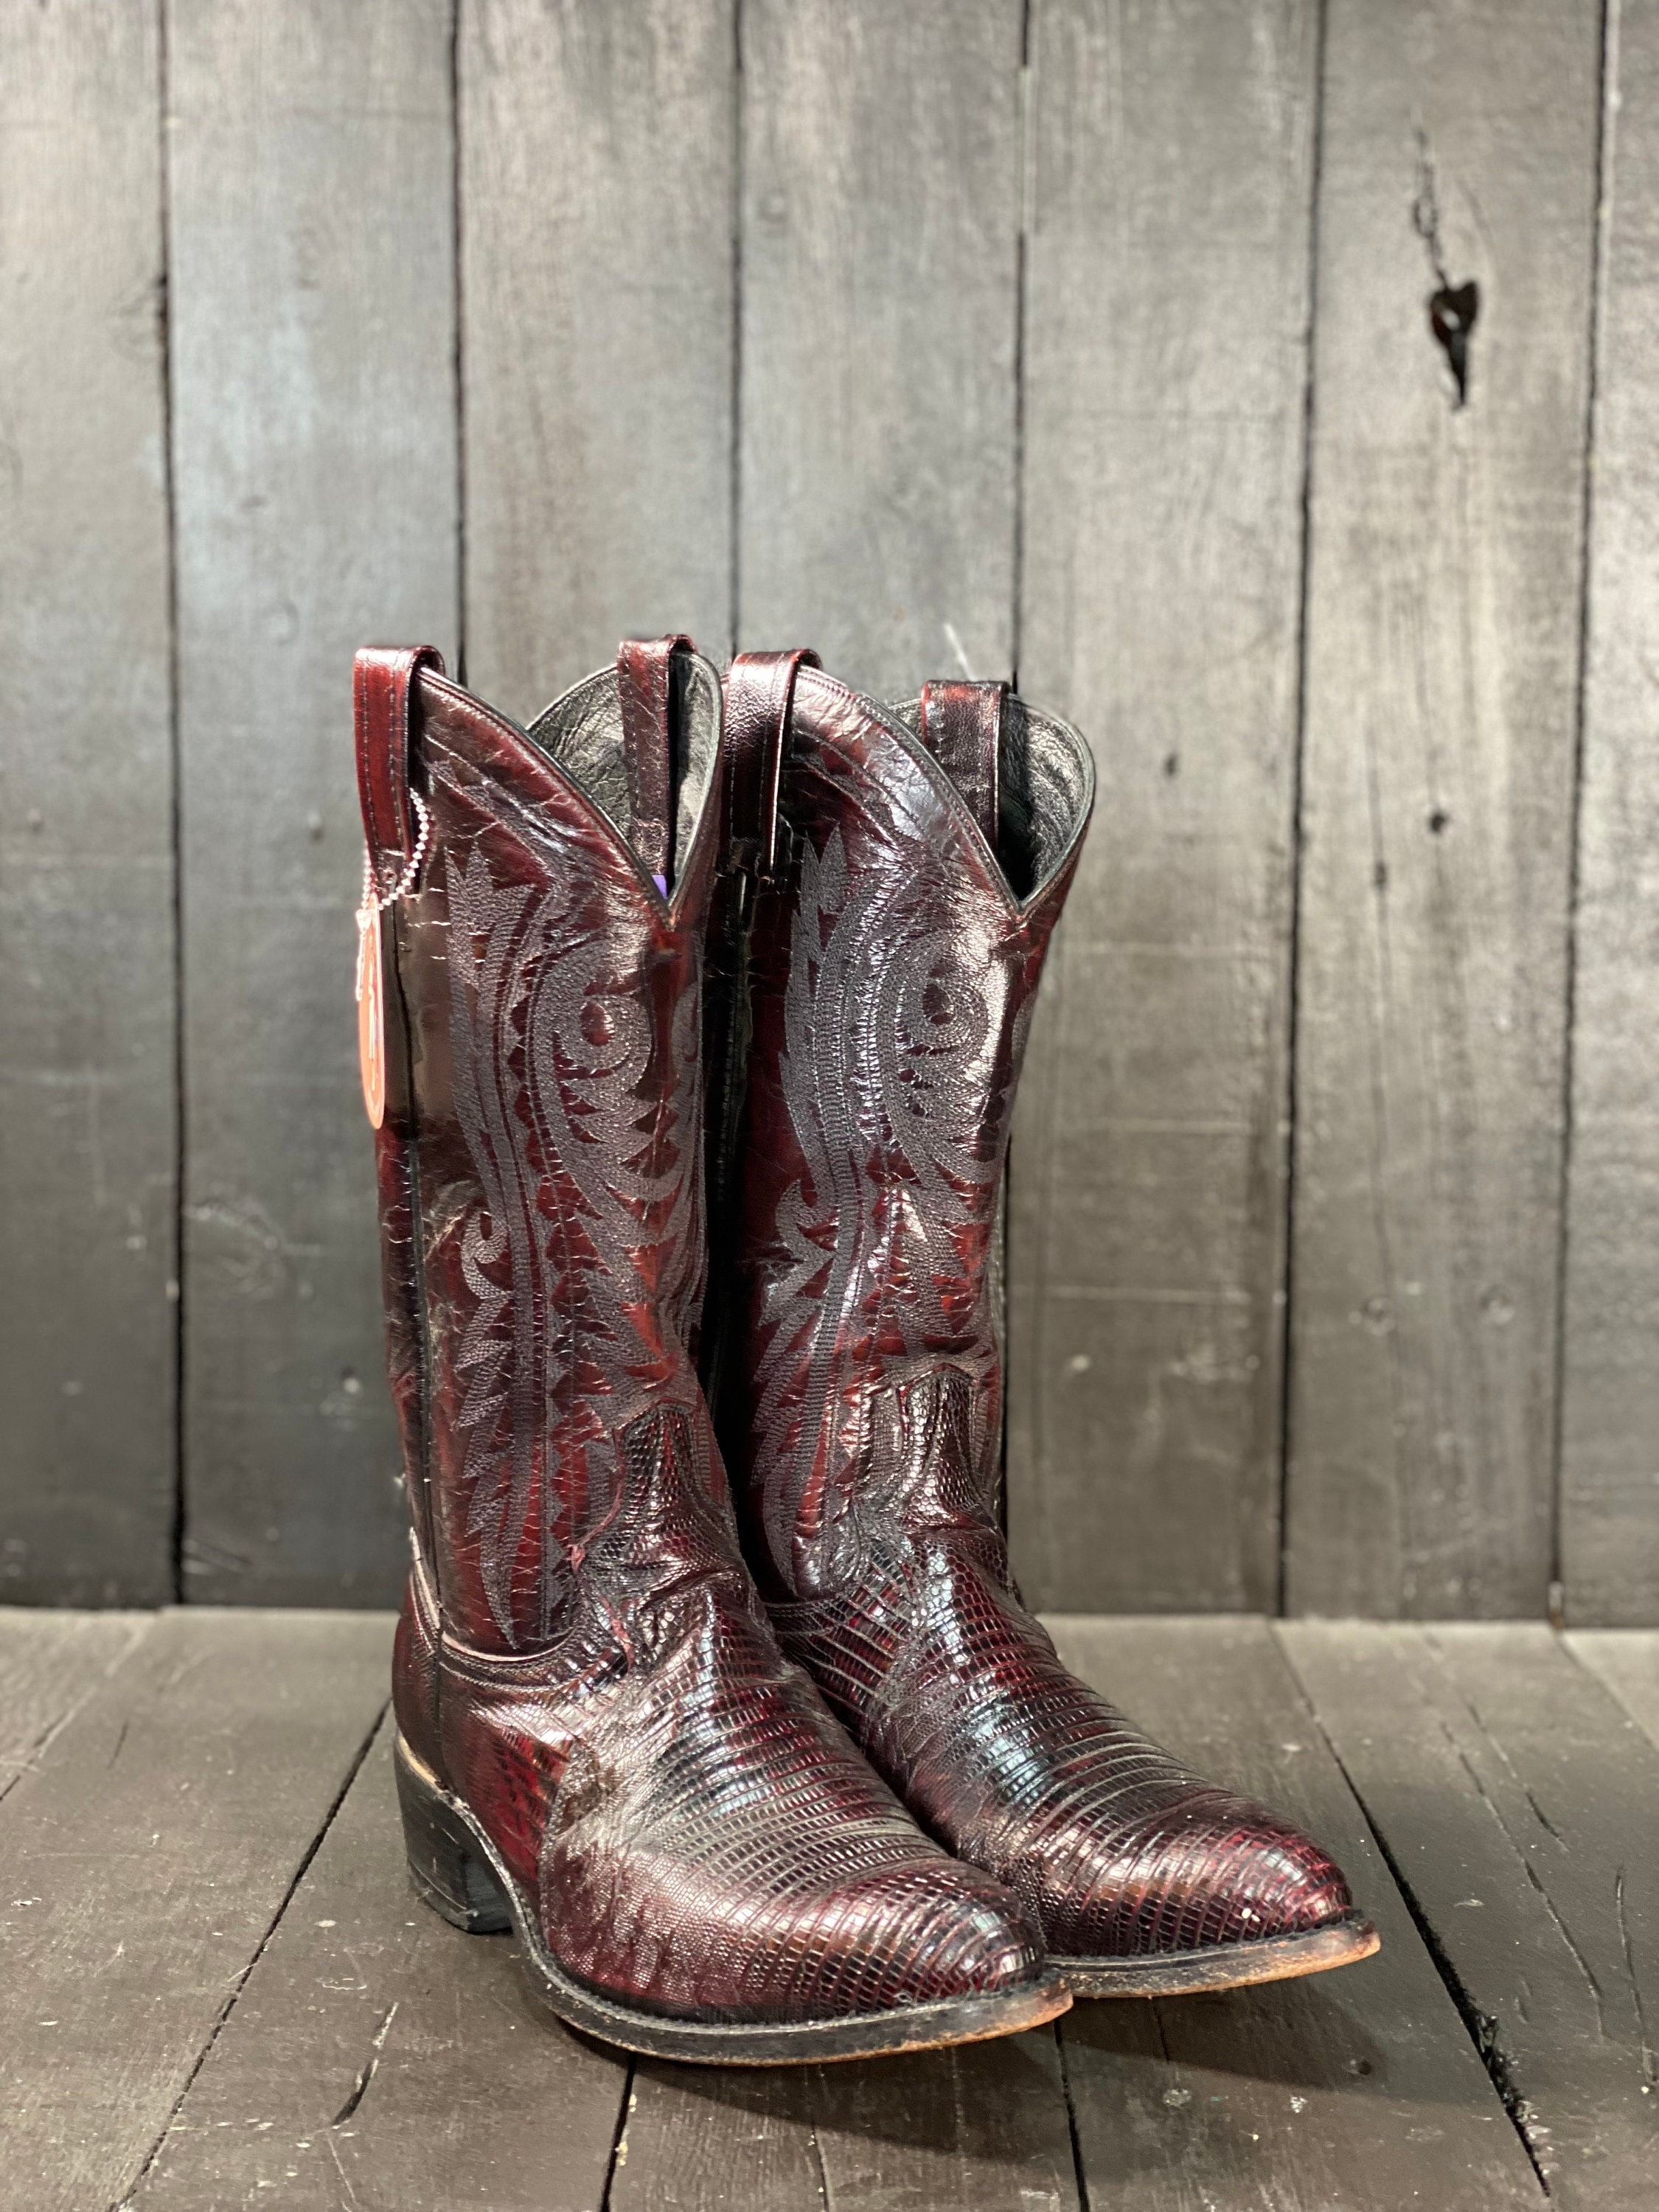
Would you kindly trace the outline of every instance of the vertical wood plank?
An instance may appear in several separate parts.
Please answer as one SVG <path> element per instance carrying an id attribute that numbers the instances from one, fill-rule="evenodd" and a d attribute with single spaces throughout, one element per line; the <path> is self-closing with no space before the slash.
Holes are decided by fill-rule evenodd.
<path id="1" fill-rule="evenodd" d="M 1659 1622 L 1659 760 L 1653 743 L 1659 616 L 1651 581 L 1659 568 L 1659 457 L 1652 436 L 1655 366 L 1659 347 L 1659 9 L 1648 0 L 1613 0 L 1608 21 L 1602 272 L 1589 558 L 1589 613 L 1576 929 L 1572 1105 L 1565 1294 L 1559 1566 L 1570 1620 L 1632 1625 Z"/>
<path id="2" fill-rule="evenodd" d="M 169 0 L 187 1154 L 185 1322 L 187 1594 L 201 1599 L 370 1603 L 394 1595 L 402 1553 L 396 1448 L 385 1393 L 371 1149 L 356 1093 L 351 919 L 362 868 L 349 709 L 350 653 L 366 640 L 453 641 L 457 580 L 450 0 L 372 0 L 343 9 L 321 0 Z"/>
<path id="3" fill-rule="evenodd" d="M 748 647 L 813 644 L 835 673 L 877 693 L 912 693 L 933 675 L 1005 676 L 1012 662 L 1021 8 L 1018 0 L 983 0 L 968 9 L 941 0 L 747 0 L 742 13 L 744 125 L 741 297 L 740 636 Z"/>
<path id="4" fill-rule="evenodd" d="M 1599 0 L 1531 0 L 1521 6 L 1414 0 L 1395 9 L 1331 0 L 1328 33 L 1314 410 L 1287 1559 L 1292 1611 L 1416 1615 L 1541 1613 L 1549 1576 L 1566 953 L 1600 47 Z M 1463 399 L 1431 324 L 1431 295 L 1479 285 Z"/>
<path id="5" fill-rule="evenodd" d="M 466 511 L 466 675 L 472 687 L 509 712 L 526 715 L 615 652 L 620 636 L 687 629 L 719 658 L 729 646 L 735 109 L 733 0 L 461 0 L 459 61 Z"/>
<path id="6" fill-rule="evenodd" d="M 1258 1607 L 1273 1603 L 1276 1571 L 1291 886 L 1316 9 L 1314 1 L 1034 0 L 1030 91 L 1033 151 L 1027 312 L 1021 688 L 1074 719 L 1094 745 L 1101 791 L 1094 825 L 1033 1030 L 1012 1169 L 1009 1522 L 1022 1583 L 1040 1604 L 1071 1609 Z"/>
<path id="7" fill-rule="evenodd" d="M 176 1138 L 171 652 L 165 444 L 164 290 L 159 20 L 155 0 L 96 0 L 70 9 L 16 5 L 0 10 L 0 1241 L 7 1257 L 0 1287 L 0 1597 L 75 1604 L 153 1603 L 170 1596 L 176 1449 Z"/>

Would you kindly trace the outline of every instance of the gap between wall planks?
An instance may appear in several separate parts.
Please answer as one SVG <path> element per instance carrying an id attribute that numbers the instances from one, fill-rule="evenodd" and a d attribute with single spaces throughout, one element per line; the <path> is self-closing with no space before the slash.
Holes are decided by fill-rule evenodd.
<path id="1" fill-rule="evenodd" d="M 910 688 L 948 622 L 976 673 L 1014 655 L 1027 690 L 1072 708 L 1103 756 L 1103 805 L 1034 1041 L 1015 1164 L 1010 1517 L 1023 1574 L 1045 1602 L 1164 1607 L 1273 1603 L 1281 1535 L 1293 1607 L 1538 1610 L 1550 1566 L 1577 550 L 1582 526 L 1599 27 L 1594 0 L 1465 21 L 1443 0 L 1414 0 L 1389 38 L 1353 0 L 1329 0 L 1322 182 L 1315 178 L 1318 0 L 786 13 L 763 0 L 0 12 L 12 148 L 24 149 L 0 233 L 8 443 L 6 1591 L 144 1601 L 166 1593 L 173 1530 L 173 1119 L 165 366 L 155 301 L 169 170 L 188 1109 L 185 1562 L 190 1595 L 389 1597 L 402 1516 L 383 1397 L 368 1145 L 353 1096 L 349 913 L 357 865 L 345 663 L 370 634 L 453 644 L 464 588 L 477 682 L 526 711 L 605 657 L 621 629 L 693 624 L 747 644 L 798 624 L 851 675 Z M 1592 512 L 1574 1111 L 1563 1357 L 1561 1570 L 1569 1617 L 1652 1613 L 1656 1508 L 1646 1417 L 1659 1240 L 1646 1233 L 1647 769 L 1641 757 L 1652 8 L 1612 7 L 1608 88 L 1629 90 L 1607 149 L 1612 182 Z M 1317 244 L 1289 1522 L 1275 1524 L 1309 271 Z M 1483 285 L 1466 405 L 1427 327 L 1433 261 Z"/>
<path id="2" fill-rule="evenodd" d="M 1531 0 L 1521 8 L 1328 0 L 1310 480 L 1286 1553 L 1289 1611 L 1412 1616 L 1541 1614 L 1550 1584 L 1568 941 L 1601 52 L 1600 0 Z M 1431 294 L 1479 284 L 1465 402 L 1428 326 Z"/>
<path id="3" fill-rule="evenodd" d="M 174 934 L 159 24 L 153 0 L 94 0 L 72 9 L 0 7 L 0 641 L 4 732 L 0 749 L 0 1596 L 9 1602 L 154 1603 L 171 1595 L 175 1404 L 176 1190 Z"/>
<path id="4" fill-rule="evenodd" d="M 168 0 L 185 1101 L 185 1594 L 200 1600 L 385 1604 L 396 1595 L 403 1551 L 398 1455 L 386 1398 L 371 1148 L 357 1091 L 350 963 L 362 854 L 351 748 L 349 672 L 353 651 L 369 640 L 453 644 L 458 607 L 450 0 L 286 0 L 276 9 Z"/>
<path id="5" fill-rule="evenodd" d="M 1017 1565 L 1029 1597 L 1050 1608 L 1262 1608 L 1276 1597 L 1291 865 L 1304 431 L 1318 9 L 1316 0 L 1262 0 L 1223 10 L 1200 0 L 1164 7 L 1034 0 L 1030 25 L 1031 202 L 1028 219 L 1020 683 L 1027 696 L 1074 717 L 1093 744 L 1100 778 L 1095 821 L 1034 1024 L 1012 1174 L 1009 1514 Z"/>
<path id="6" fill-rule="evenodd" d="M 1652 386 L 1659 340 L 1659 9 L 1649 0 L 1610 0 L 1603 162 L 1602 264 L 1594 436 L 1572 1043 L 1571 1155 L 1567 1196 L 1559 1493 L 1560 1570 L 1569 1620 L 1618 1624 L 1659 1620 L 1659 757 L 1653 744 L 1655 681 L 1659 672 L 1659 457 L 1654 447 Z"/>

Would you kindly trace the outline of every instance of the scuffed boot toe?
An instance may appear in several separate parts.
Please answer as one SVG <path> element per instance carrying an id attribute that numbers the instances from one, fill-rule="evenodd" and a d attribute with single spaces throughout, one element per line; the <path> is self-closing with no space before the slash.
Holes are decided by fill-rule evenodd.
<path id="1" fill-rule="evenodd" d="M 1176 1994 L 1291 1978 L 1360 1959 L 1378 1948 L 1375 1932 L 1357 1911 L 1342 1871 L 1317 1843 L 1263 1807 L 1221 1790 L 1206 1790 L 1180 1807 L 1152 1814 L 1112 1840 L 1088 1889 L 1070 1906 L 1051 1897 L 1048 1922 L 1055 1964 L 1076 1995 Z"/>

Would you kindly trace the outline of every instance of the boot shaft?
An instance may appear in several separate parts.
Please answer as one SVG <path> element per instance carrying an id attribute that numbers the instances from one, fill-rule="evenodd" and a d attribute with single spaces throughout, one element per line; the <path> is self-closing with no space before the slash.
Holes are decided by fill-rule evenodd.
<path id="1" fill-rule="evenodd" d="M 802 1596 L 837 1584 L 905 1525 L 945 1520 L 994 1532 L 1002 1393 L 992 1267 L 1009 1128 L 1032 1006 L 1050 937 L 1074 872 L 1092 798 L 1092 766 L 1080 738 L 991 687 L 932 687 L 921 700 L 884 709 L 802 666 L 781 732 L 780 825 L 774 871 L 759 882 L 753 914 L 743 1224 L 737 1271 L 742 1342 L 726 1405 L 743 1408 L 724 1437 L 775 1595 Z M 728 680 L 728 715 L 736 727 L 751 682 L 741 660 Z"/>
<path id="2" fill-rule="evenodd" d="M 718 839 L 720 706 L 717 676 L 706 662 L 668 640 L 586 680 L 523 732 L 444 678 L 435 656 L 362 656 L 358 678 L 360 779 L 372 865 L 383 892 L 405 874 L 425 832 L 418 872 L 380 918 L 386 1097 L 377 1146 L 392 1372 L 419 1548 L 453 1632 L 483 1650 L 534 1649 L 568 1626 L 585 1559 L 643 1492 L 666 1510 L 677 1492 L 724 1496 L 694 1365 L 705 1260 L 702 1152 L 701 969 Z"/>

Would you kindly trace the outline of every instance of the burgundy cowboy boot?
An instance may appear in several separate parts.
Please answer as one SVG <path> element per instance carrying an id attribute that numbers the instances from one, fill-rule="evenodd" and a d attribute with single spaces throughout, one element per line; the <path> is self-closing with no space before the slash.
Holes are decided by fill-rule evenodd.
<path id="1" fill-rule="evenodd" d="M 1338 1869 L 1317 1845 L 1265 1808 L 1200 1778 L 1070 1674 L 1013 1587 L 998 1510 L 1002 1379 L 988 1273 L 1011 1115 L 1030 1016 L 1048 940 L 1072 880 L 1092 801 L 1092 765 L 1079 737 L 993 685 L 934 684 L 908 706 L 883 709 L 828 678 L 808 655 L 743 656 L 726 681 L 740 860 L 753 866 L 747 1115 L 731 1353 L 717 1402 L 750 1556 L 785 1651 L 805 1665 L 871 1759 L 931 1834 L 1014 1888 L 1042 1923 L 1051 1960 L 1077 1995 L 1165 1994 L 1291 1977 L 1347 1962 L 1376 1948 Z"/>
<path id="2" fill-rule="evenodd" d="M 526 732 L 447 680 L 430 649 L 360 653 L 356 673 L 358 766 L 369 854 L 360 967 L 366 1096 L 376 1128 L 391 1367 L 414 1521 L 414 1563 L 395 1647 L 397 1769 L 412 1874 L 424 1899 L 462 1929 L 516 1929 L 531 1984 L 568 2023 L 658 2057 L 762 2063 L 836 2057 L 996 2036 L 1051 2017 L 1068 2002 L 1020 1905 L 988 1875 L 957 1864 L 915 1826 L 776 1644 L 741 1559 L 728 1492 L 692 1361 L 704 1271 L 700 1025 L 702 946 L 719 847 L 722 744 L 719 678 L 682 640 L 661 640 L 578 684 Z"/>

